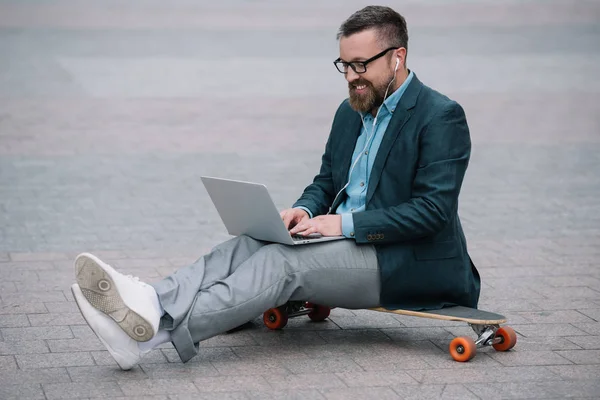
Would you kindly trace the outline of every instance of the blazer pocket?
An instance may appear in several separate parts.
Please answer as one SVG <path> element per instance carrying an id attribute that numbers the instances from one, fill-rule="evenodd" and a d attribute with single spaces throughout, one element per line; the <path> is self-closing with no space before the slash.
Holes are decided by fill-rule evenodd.
<path id="1" fill-rule="evenodd" d="M 416 260 L 428 260 L 445 259 L 457 257 L 459 253 L 458 243 L 454 241 L 444 241 L 446 242 L 427 243 L 415 245 L 413 249 Z"/>

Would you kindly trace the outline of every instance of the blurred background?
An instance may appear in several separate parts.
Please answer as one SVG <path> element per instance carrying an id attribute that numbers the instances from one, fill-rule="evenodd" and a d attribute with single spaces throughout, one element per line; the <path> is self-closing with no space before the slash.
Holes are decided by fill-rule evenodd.
<path id="1" fill-rule="evenodd" d="M 266 183 L 279 208 L 289 207 L 316 173 L 335 109 L 347 94 L 346 82 L 331 63 L 339 55 L 336 32 L 342 21 L 369 2 L 353 0 L 313 1 L 170 1 L 0 0 L 0 252 L 35 252 L 136 249 L 161 252 L 200 251 L 229 238 L 200 180 L 201 174 Z M 536 260 L 562 256 L 556 248 L 575 244 L 600 245 L 600 3 L 596 1 L 537 1 L 440 0 L 382 2 L 406 16 L 409 29 L 408 66 L 427 84 L 463 104 L 474 140 L 472 157 L 461 197 L 460 213 L 472 249 L 533 248 L 540 252 L 505 252 L 501 258 Z M 479 254 L 484 263 L 496 254 L 490 251 Z"/>

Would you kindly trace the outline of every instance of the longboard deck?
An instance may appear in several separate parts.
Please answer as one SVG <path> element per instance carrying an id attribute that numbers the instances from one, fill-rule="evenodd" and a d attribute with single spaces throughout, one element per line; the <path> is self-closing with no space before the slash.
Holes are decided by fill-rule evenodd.
<path id="1" fill-rule="evenodd" d="M 394 310 L 383 308 L 384 307 L 370 308 L 369 310 L 417 317 L 434 319 L 452 321 L 460 321 L 472 324 L 485 325 L 495 325 L 507 322 L 506 318 L 502 315 L 482 310 L 459 306 L 454 306 L 436 310 L 418 311 L 404 310 L 400 309 Z"/>

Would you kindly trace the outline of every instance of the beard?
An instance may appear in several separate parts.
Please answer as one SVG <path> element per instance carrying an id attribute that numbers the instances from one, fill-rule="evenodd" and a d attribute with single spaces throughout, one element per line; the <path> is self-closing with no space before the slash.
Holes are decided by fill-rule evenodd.
<path id="1" fill-rule="evenodd" d="M 382 83 L 378 85 L 375 85 L 368 81 L 361 79 L 360 79 L 348 84 L 349 88 L 349 103 L 352 109 L 358 112 L 368 112 L 382 105 L 384 100 L 385 93 L 389 84 L 390 83 Z M 365 93 L 361 94 L 357 93 L 355 86 L 359 86 L 362 85 L 366 86 Z"/>

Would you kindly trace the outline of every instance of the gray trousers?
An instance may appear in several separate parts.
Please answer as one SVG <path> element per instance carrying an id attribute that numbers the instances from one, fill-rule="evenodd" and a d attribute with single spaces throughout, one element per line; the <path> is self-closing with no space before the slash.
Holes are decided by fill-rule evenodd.
<path id="1" fill-rule="evenodd" d="M 163 280 L 153 284 L 158 294 L 160 302 L 166 313 L 161 320 L 160 328 L 170 331 L 172 343 L 184 363 L 197 354 L 199 342 L 232 329 L 258 316 L 270 308 L 280 306 L 291 300 L 304 300 L 329 306 L 355 309 L 379 306 L 380 277 L 375 248 L 371 245 L 357 245 L 352 239 L 297 246 L 290 246 L 259 241 L 246 236 L 240 236 L 224 242 L 190 266 L 182 268 Z"/>

